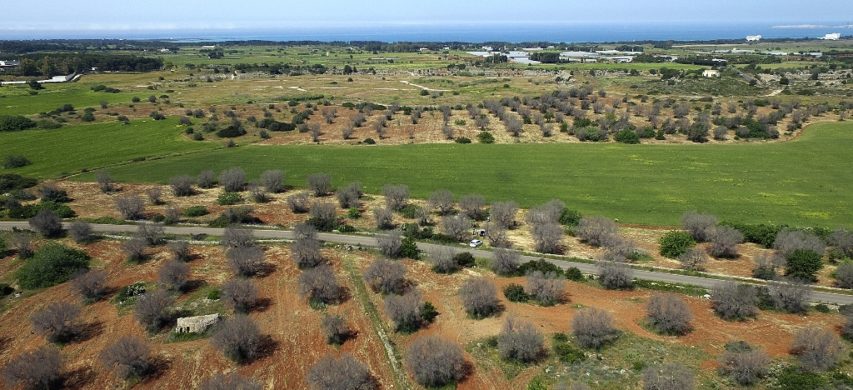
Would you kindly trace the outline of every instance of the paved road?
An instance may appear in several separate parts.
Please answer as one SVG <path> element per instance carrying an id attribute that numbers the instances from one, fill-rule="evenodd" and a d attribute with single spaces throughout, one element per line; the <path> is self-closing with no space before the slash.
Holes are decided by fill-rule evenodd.
<path id="1" fill-rule="evenodd" d="M 711 278 L 645 270 L 634 269 L 634 278 L 658 282 L 675 283 L 710 288 L 717 284 L 719 280 Z M 329 233 L 318 233 L 319 239 L 326 242 L 365 247 L 375 247 L 377 243 L 375 237 Z M 165 234 L 184 235 L 200 235 L 221 236 L 225 229 L 191 226 L 164 226 Z M 853 304 L 853 295 L 847 295 L 818 290 L 814 290 L 812 294 L 812 300 L 817 303 L 822 303 L 844 305 Z M 92 231 L 99 233 L 135 233 L 138 227 L 131 225 L 92 224 Z M 293 239 L 293 232 L 283 230 L 253 229 L 254 237 L 260 239 Z M 576 267 L 585 274 L 592 274 L 596 272 L 595 264 L 575 262 L 545 258 L 543 259 L 562 268 Z M 0 230 L 29 229 L 28 223 L 24 221 L 0 221 Z M 427 253 L 443 248 L 450 247 L 458 249 L 462 246 L 448 246 L 426 243 L 418 243 L 418 248 Z M 493 253 L 489 251 L 464 247 L 464 249 L 479 258 L 492 258 Z M 525 256 L 521 257 L 523 262 L 541 259 L 539 257 Z"/>

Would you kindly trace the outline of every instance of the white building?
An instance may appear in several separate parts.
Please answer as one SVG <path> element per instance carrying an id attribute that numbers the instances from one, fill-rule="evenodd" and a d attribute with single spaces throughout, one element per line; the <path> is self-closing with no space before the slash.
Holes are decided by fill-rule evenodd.
<path id="1" fill-rule="evenodd" d="M 703 77 L 708 78 L 717 78 L 721 76 L 720 71 L 718 70 L 708 69 L 703 71 Z"/>
<path id="2" fill-rule="evenodd" d="M 750 35 L 746 36 L 746 41 L 749 42 L 757 42 L 761 40 L 762 39 L 762 35 Z"/>
<path id="3" fill-rule="evenodd" d="M 0 67 L 14 67 L 19 65 L 19 61 L 15 60 L 0 60 Z"/>
<path id="4" fill-rule="evenodd" d="M 829 34 L 825 34 L 821 39 L 826 40 L 838 40 L 841 38 L 841 34 L 839 33 L 827 33 Z"/>
<path id="5" fill-rule="evenodd" d="M 216 323 L 220 320 L 220 314 L 212 314 L 210 315 L 187 317 L 182 317 L 177 319 L 177 324 L 175 330 L 176 333 L 204 333 L 208 328 Z"/>

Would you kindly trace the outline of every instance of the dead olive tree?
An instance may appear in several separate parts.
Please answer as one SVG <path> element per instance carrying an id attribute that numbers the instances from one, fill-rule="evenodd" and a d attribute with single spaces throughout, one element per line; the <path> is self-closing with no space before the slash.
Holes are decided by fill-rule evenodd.
<path id="1" fill-rule="evenodd" d="M 142 240 L 149 246 L 155 246 L 163 244 L 165 242 L 164 235 L 164 228 L 161 224 L 147 223 L 143 223 L 138 225 L 136 233 L 134 234 L 134 238 Z"/>
<path id="2" fill-rule="evenodd" d="M 145 250 L 146 250 L 148 246 L 146 242 L 142 239 L 138 238 L 134 238 L 124 242 L 121 247 L 125 254 L 128 260 L 136 262 L 144 260 L 146 256 Z"/>
<path id="3" fill-rule="evenodd" d="M 430 196 L 428 201 L 429 205 L 437 211 L 439 215 L 446 215 L 450 213 L 453 209 L 454 203 L 454 195 L 450 191 L 446 190 L 438 190 L 433 192 Z"/>
<path id="4" fill-rule="evenodd" d="M 153 187 L 146 190 L 145 192 L 149 200 L 152 205 L 161 205 L 164 203 L 162 199 L 162 190 L 158 187 Z"/>
<path id="5" fill-rule="evenodd" d="M 228 263 L 235 275 L 246 277 L 251 277 L 256 275 L 263 271 L 265 265 L 264 258 L 264 253 L 263 249 L 257 246 L 244 246 L 231 248 L 226 251 L 226 256 Z"/>
<path id="6" fill-rule="evenodd" d="M 471 316 L 478 319 L 485 318 L 500 312 L 501 308 L 501 304 L 497 294 L 497 289 L 494 283 L 483 277 L 468 278 L 459 289 L 459 295 L 466 312 Z"/>
<path id="7" fill-rule="evenodd" d="M 300 192 L 287 197 L 286 202 L 291 211 L 295 213 L 305 213 L 309 211 L 310 205 L 309 194 L 305 192 Z"/>
<path id="8" fill-rule="evenodd" d="M 20 386 L 26 389 L 53 389 L 62 387 L 63 363 L 62 358 L 58 349 L 48 346 L 44 346 L 34 350 L 25 352 L 13 358 L 3 369 L 3 378 L 10 387 L 15 386 Z"/>
<path id="9" fill-rule="evenodd" d="M 236 312 L 241 313 L 247 313 L 255 307 L 258 301 L 258 291 L 253 282 L 247 279 L 231 279 L 222 286 L 222 297 L 224 302 Z"/>
<path id="10" fill-rule="evenodd" d="M 482 196 L 474 194 L 462 196 L 459 202 L 460 208 L 465 215 L 474 220 L 484 220 L 487 214 L 485 208 L 486 202 Z"/>
<path id="11" fill-rule="evenodd" d="M 662 365 L 649 367 L 643 371 L 643 390 L 691 390 L 695 388 L 695 373 L 688 368 L 678 363 L 667 363 Z"/>
<path id="12" fill-rule="evenodd" d="M 62 235 L 62 221 L 54 212 L 47 208 L 42 208 L 37 214 L 28 220 L 28 223 L 31 228 L 46 238 L 54 238 Z"/>
<path id="13" fill-rule="evenodd" d="M 461 267 L 457 262 L 454 257 L 456 254 L 453 249 L 445 247 L 440 247 L 430 252 L 428 258 L 434 272 L 448 274 L 458 271 Z"/>
<path id="14" fill-rule="evenodd" d="M 27 259 L 33 256 L 35 252 L 33 244 L 33 235 L 27 232 L 11 232 L 8 237 L 8 247 L 16 252 L 19 259 Z"/>
<path id="15" fill-rule="evenodd" d="M 300 269 L 304 269 L 316 267 L 324 261 L 321 251 L 322 244 L 317 237 L 317 230 L 312 225 L 304 224 L 300 224 L 295 227 L 295 240 L 291 248 L 291 254 L 294 261 Z"/>
<path id="16" fill-rule="evenodd" d="M 611 261 L 599 261 L 597 264 L 597 274 L 600 284 L 607 289 L 614 289 L 625 290 L 633 288 L 633 270 L 627 263 Z"/>
<path id="17" fill-rule="evenodd" d="M 196 181 L 193 177 L 186 175 L 180 175 L 170 179 L 170 185 L 173 195 L 177 197 L 185 197 L 194 195 L 196 191 L 192 188 Z M 203 188 L 209 188 L 213 183 L 205 178 L 203 183 L 200 176 L 199 185 Z"/>
<path id="18" fill-rule="evenodd" d="M 511 276 L 517 274 L 520 263 L 520 257 L 519 253 L 508 249 L 498 248 L 493 251 L 493 259 L 491 263 L 491 268 L 496 274 L 504 276 Z"/>
<path id="19" fill-rule="evenodd" d="M 409 198 L 409 188 L 405 185 L 385 185 L 383 188 L 383 194 L 385 198 L 386 208 L 396 211 L 401 209 L 406 206 Z"/>
<path id="20" fill-rule="evenodd" d="M 197 183 L 200 188 L 207 189 L 213 188 L 217 183 L 215 173 L 211 170 L 206 170 L 199 173 L 197 179 Z"/>
<path id="21" fill-rule="evenodd" d="M 134 308 L 134 313 L 136 318 L 142 326 L 152 333 L 157 332 L 172 319 L 172 313 L 170 306 L 174 303 L 174 299 L 166 292 L 161 289 L 146 293 L 138 298 Z"/>
<path id="22" fill-rule="evenodd" d="M 702 214 L 692 211 L 684 214 L 681 220 L 683 229 L 690 233 L 693 238 L 698 242 L 702 242 L 709 241 L 718 222 L 717 218 L 715 216 L 708 214 Z"/>
<path id="23" fill-rule="evenodd" d="M 737 245 L 744 241 L 744 235 L 739 231 L 733 228 L 726 226 L 718 226 L 711 229 L 706 238 L 711 244 L 708 248 L 708 253 L 712 256 L 719 258 L 735 258 L 739 256 Z"/>
<path id="24" fill-rule="evenodd" d="M 562 240 L 564 233 L 563 229 L 558 223 L 533 224 L 532 232 L 534 243 L 534 247 L 537 252 L 557 254 L 563 252 Z"/>
<path id="25" fill-rule="evenodd" d="M 673 294 L 653 294 L 647 305 L 647 319 L 650 326 L 660 333 L 674 335 L 683 335 L 687 333 L 691 330 L 691 325 L 692 315 L 686 302 L 679 297 Z"/>
<path id="26" fill-rule="evenodd" d="M 470 230 L 472 227 L 472 221 L 465 215 L 449 215 L 443 217 L 441 221 L 442 230 L 445 235 L 459 241 L 464 241 L 470 237 Z"/>
<path id="27" fill-rule="evenodd" d="M 145 341 L 136 336 L 124 336 L 108 346 L 101 352 L 99 357 L 102 364 L 107 368 L 115 372 L 118 377 L 127 380 L 135 378 L 143 378 L 149 374 L 152 368 L 152 359 L 149 348 Z"/>
<path id="28" fill-rule="evenodd" d="M 263 346 L 263 338 L 258 327 L 252 319 L 244 315 L 237 315 L 222 322 L 211 339 L 211 343 L 218 349 L 228 358 L 240 364 L 249 363 L 261 355 Z"/>
<path id="29" fill-rule="evenodd" d="M 367 366 L 348 354 L 345 354 L 337 358 L 327 355 L 313 365 L 308 374 L 307 380 L 313 389 L 338 389 L 342 390 L 346 389 L 371 390 L 380 388 L 378 383 L 369 370 Z"/>
<path id="30" fill-rule="evenodd" d="M 92 270 L 80 274 L 73 279 L 72 280 L 72 286 L 79 295 L 86 301 L 94 302 L 102 298 L 107 291 L 106 280 L 106 273 L 102 270 Z"/>
<path id="31" fill-rule="evenodd" d="M 532 225 L 554 223 L 560 223 L 560 218 L 566 207 L 562 201 L 554 199 L 546 203 L 535 207 L 529 210 L 526 217 L 527 222 Z"/>
<path id="32" fill-rule="evenodd" d="M 323 330 L 328 344 L 341 345 L 348 339 L 353 336 L 353 331 L 347 324 L 343 317 L 336 315 L 325 315 L 322 321 Z"/>
<path id="33" fill-rule="evenodd" d="M 711 295 L 711 301 L 712 307 L 718 316 L 726 320 L 742 320 L 756 315 L 758 310 L 756 306 L 757 302 L 757 297 L 755 289 L 751 286 L 730 281 L 723 281 L 714 286 Z"/>
<path id="34" fill-rule="evenodd" d="M 405 276 L 406 272 L 405 266 L 401 263 L 382 259 L 376 259 L 364 272 L 363 276 L 367 284 L 374 292 L 378 292 L 384 294 L 403 294 L 409 286 Z"/>
<path id="35" fill-rule="evenodd" d="M 401 235 L 398 231 L 394 231 L 388 234 L 376 236 L 376 239 L 378 248 L 383 255 L 390 258 L 397 258 L 401 257 L 402 241 Z"/>
<path id="36" fill-rule="evenodd" d="M 767 292 L 770 297 L 774 307 L 779 310 L 791 313 L 804 313 L 808 311 L 812 290 L 807 286 L 801 283 L 793 282 L 770 282 L 767 287 Z"/>
<path id="37" fill-rule="evenodd" d="M 393 220 L 393 213 L 391 209 L 387 208 L 377 208 L 373 210 L 374 217 L 376 224 L 377 229 L 384 230 L 389 230 L 395 227 Z"/>
<path id="38" fill-rule="evenodd" d="M 505 228 L 501 226 L 496 223 L 489 223 L 484 226 L 484 230 L 486 231 L 486 237 L 488 238 L 490 245 L 494 248 L 508 248 L 512 246 L 512 243 L 509 239 Z"/>
<path id="39" fill-rule="evenodd" d="M 220 173 L 219 182 L 223 187 L 226 192 L 239 192 L 243 190 L 247 184 L 245 171 L 239 167 L 227 169 Z"/>
<path id="40" fill-rule="evenodd" d="M 808 327 L 797 332 L 791 347 L 791 353 L 797 356 L 802 367 L 807 370 L 814 371 L 825 371 L 837 365 L 844 358 L 844 348 L 839 338 L 833 331 L 826 329 L 814 327 Z"/>
<path id="41" fill-rule="evenodd" d="M 729 377 L 741 386 L 749 386 L 755 384 L 761 379 L 767 376 L 771 360 L 765 351 L 749 348 L 747 350 L 737 351 L 730 350 L 723 353 L 719 359 L 719 370 L 721 374 Z"/>
<path id="42" fill-rule="evenodd" d="M 175 241 L 168 244 L 168 249 L 172 256 L 173 260 L 178 261 L 186 262 L 191 260 L 193 255 L 192 255 L 189 243 L 186 241 Z"/>
<path id="43" fill-rule="evenodd" d="M 313 192 L 315 196 L 326 196 L 332 193 L 334 189 L 332 185 L 331 178 L 329 175 L 321 173 L 316 173 L 308 176 L 307 180 L 308 188 Z"/>
<path id="44" fill-rule="evenodd" d="M 115 183 L 109 172 L 103 171 L 99 171 L 96 175 L 96 181 L 101 192 L 105 193 L 109 193 L 115 191 Z"/>
<path id="45" fill-rule="evenodd" d="M 585 308 L 578 311 L 572 320 L 572 332 L 580 346 L 587 348 L 593 348 L 597 349 L 614 340 L 618 337 L 619 331 L 613 326 L 610 314 L 602 310 L 594 308 Z"/>
<path id="46" fill-rule="evenodd" d="M 527 275 L 526 282 L 525 293 L 534 299 L 540 304 L 544 306 L 550 306 L 560 302 L 565 297 L 565 284 L 563 279 L 557 274 L 553 272 L 544 273 L 540 271 L 534 271 Z"/>
<path id="47" fill-rule="evenodd" d="M 853 263 L 848 262 L 839 265 L 836 269 L 835 273 L 836 285 L 842 288 L 853 289 Z"/>
<path id="48" fill-rule="evenodd" d="M 526 363 L 535 362 L 543 357 L 546 353 L 543 335 L 536 329 L 532 323 L 515 319 L 511 317 L 506 319 L 502 329 L 497 338 L 497 344 L 499 353 L 502 359 Z"/>
<path id="49" fill-rule="evenodd" d="M 777 250 L 783 257 L 787 258 L 797 250 L 806 250 L 814 252 L 820 255 L 824 254 L 825 246 L 822 240 L 815 234 L 799 230 L 782 229 L 777 235 L 773 245 L 773 249 Z"/>
<path id="50" fill-rule="evenodd" d="M 32 327 L 35 332 L 45 337 L 48 341 L 62 343 L 72 340 L 81 331 L 79 319 L 80 311 L 80 306 L 78 305 L 65 302 L 54 302 L 35 312 L 30 318 Z"/>
<path id="51" fill-rule="evenodd" d="M 332 268 L 325 263 L 314 268 L 305 270 L 301 274 L 299 278 L 299 291 L 302 296 L 306 298 L 313 304 L 321 304 L 325 305 L 339 303 L 344 300 L 346 293 L 345 288 L 339 284 L 335 276 Z"/>
<path id="52" fill-rule="evenodd" d="M 596 216 L 582 217 L 575 232 L 577 237 L 583 242 L 596 247 L 603 246 L 617 234 L 617 227 L 614 221 L 604 217 Z"/>
<path id="53" fill-rule="evenodd" d="M 497 202 L 492 205 L 489 215 L 490 217 L 490 221 L 499 226 L 505 229 L 515 228 L 516 222 L 515 218 L 518 211 L 518 206 L 515 202 L 509 201 L 507 202 Z"/>
<path id="54" fill-rule="evenodd" d="M 229 374 L 218 373 L 208 378 L 199 385 L 199 390 L 262 390 L 262 385 L 254 380 L 243 377 L 233 372 Z"/>
<path id="55" fill-rule="evenodd" d="M 251 230 L 234 225 L 229 225 L 224 230 L 220 244 L 226 248 L 248 247 L 255 246 L 253 234 Z"/>
<path id="56" fill-rule="evenodd" d="M 681 263 L 681 267 L 686 270 L 697 271 L 702 271 L 704 270 L 708 260 L 706 253 L 698 248 L 694 247 L 692 248 L 688 248 L 686 252 L 679 256 L 678 259 Z"/>
<path id="57" fill-rule="evenodd" d="M 68 230 L 69 235 L 75 242 L 80 244 L 89 242 L 92 240 L 93 236 L 91 225 L 87 222 L 83 221 L 74 221 L 69 225 Z"/>
<path id="58" fill-rule="evenodd" d="M 466 375 L 467 367 L 462 350 L 458 345 L 434 335 L 418 337 L 410 345 L 406 354 L 406 364 L 417 383 L 425 387 L 439 387 L 460 381 Z"/>
<path id="59" fill-rule="evenodd" d="M 340 207 L 347 209 L 352 208 L 358 208 L 360 205 L 359 201 L 363 194 L 362 187 L 359 182 L 354 182 L 349 184 L 345 187 L 337 192 L 337 196 Z"/>
<path id="60" fill-rule="evenodd" d="M 281 193 L 284 189 L 284 172 L 280 170 L 267 170 L 262 173 L 260 177 L 260 181 L 266 190 L 271 193 Z"/>
<path id="61" fill-rule="evenodd" d="M 422 316 L 422 311 L 424 303 L 419 292 L 415 291 L 410 291 L 403 295 L 387 295 L 384 300 L 384 308 L 387 316 L 394 322 L 396 331 L 401 332 L 413 332 L 417 330 L 424 324 L 424 320 Z"/>
<path id="62" fill-rule="evenodd" d="M 144 218 L 144 208 L 145 204 L 141 197 L 134 195 L 127 195 L 116 198 L 115 203 L 117 211 L 121 214 L 122 218 L 126 220 L 138 220 Z"/>
<path id="63" fill-rule="evenodd" d="M 333 231 L 337 226 L 337 219 L 336 208 L 333 203 L 325 202 L 319 202 L 314 204 L 310 211 L 309 223 L 313 224 L 319 231 Z"/>
<path id="64" fill-rule="evenodd" d="M 158 271 L 158 279 L 160 284 L 167 289 L 172 290 L 181 291 L 185 289 L 189 281 L 190 267 L 184 262 L 173 260 L 164 264 Z"/>

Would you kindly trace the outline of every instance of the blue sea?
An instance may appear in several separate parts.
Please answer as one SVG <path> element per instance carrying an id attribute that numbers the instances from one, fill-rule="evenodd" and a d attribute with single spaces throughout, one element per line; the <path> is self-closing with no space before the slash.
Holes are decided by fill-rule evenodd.
<path id="1" fill-rule="evenodd" d="M 168 30 L 129 30 L 117 31 L 95 30 L 67 31 L 0 31 L 0 39 L 100 39 L 105 38 L 128 39 L 163 39 L 179 41 L 243 41 L 247 40 L 288 41 L 308 40 L 315 41 L 334 41 L 435 42 L 442 41 L 477 42 L 499 41 L 512 42 L 625 42 L 651 40 L 699 41 L 721 39 L 742 39 L 748 35 L 762 35 L 764 39 L 773 38 L 817 38 L 829 33 L 841 33 L 844 37 L 853 34 L 853 25 L 849 22 L 823 23 L 805 23 L 794 25 L 748 23 L 736 24 L 653 24 L 631 23 L 585 23 L 547 24 L 517 23 L 508 24 L 488 23 L 459 25 L 451 24 L 430 24 L 384 25 L 353 27 L 283 27 L 258 30 L 244 29 Z"/>

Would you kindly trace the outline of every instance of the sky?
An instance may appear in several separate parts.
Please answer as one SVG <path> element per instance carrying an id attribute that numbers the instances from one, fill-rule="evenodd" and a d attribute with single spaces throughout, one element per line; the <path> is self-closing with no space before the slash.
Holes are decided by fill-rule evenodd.
<path id="1" fill-rule="evenodd" d="M 355 1 L 333 0 L 300 1 L 284 0 L 242 0 L 232 1 L 210 0 L 81 0 L 74 2 L 51 0 L 38 0 L 38 7 L 27 1 L 2 0 L 0 16 L 0 35 L 4 31 L 158 31 L 297 28 L 337 27 L 367 27 L 404 25 L 531 23 L 698 23 L 721 24 L 760 22 L 802 28 L 812 24 L 853 22 L 853 0 L 715 0 L 495 0 L 484 1 L 448 0 L 361 0 Z"/>

